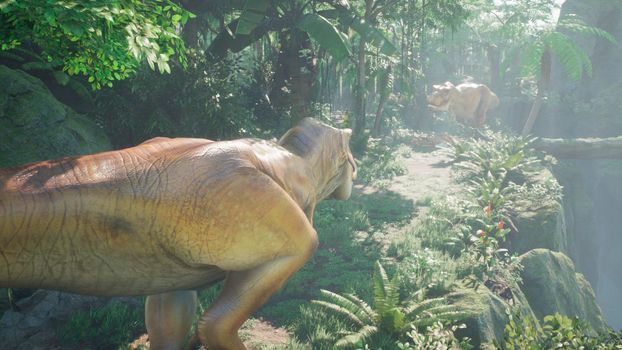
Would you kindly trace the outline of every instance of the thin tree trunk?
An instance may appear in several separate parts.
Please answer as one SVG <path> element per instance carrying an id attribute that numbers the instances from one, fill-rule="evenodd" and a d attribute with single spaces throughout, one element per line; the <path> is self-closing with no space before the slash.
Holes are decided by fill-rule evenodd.
<path id="1" fill-rule="evenodd" d="M 489 45 L 487 48 L 487 55 L 489 60 L 490 70 L 490 88 L 494 91 L 500 91 L 501 84 L 500 73 L 500 51 L 498 47 L 494 45 Z"/>
<path id="2" fill-rule="evenodd" d="M 379 136 L 381 132 L 381 126 L 382 116 L 384 111 L 384 107 L 387 99 L 387 94 L 381 94 L 379 101 L 378 106 L 376 113 L 374 125 L 372 134 L 375 136 Z"/>
<path id="3" fill-rule="evenodd" d="M 543 50 L 540 62 L 541 67 L 540 74 L 540 79 L 538 80 L 536 96 L 527 120 L 522 131 L 522 135 L 525 136 L 531 134 L 536 121 L 539 115 L 541 107 L 543 102 L 545 90 L 547 89 L 550 81 L 551 71 L 551 53 L 548 47 Z"/>
<path id="4" fill-rule="evenodd" d="M 524 126 L 522 131 L 522 135 L 525 136 L 531 134 L 533 127 L 538 116 L 543 102 L 543 90 L 540 83 L 538 83 L 537 92 L 534 102 L 531 109 L 527 120 Z"/>
<path id="5" fill-rule="evenodd" d="M 354 109 L 355 123 L 353 130 L 353 137 L 357 138 L 362 136 L 365 130 L 366 118 L 366 77 L 367 73 L 366 68 L 366 56 L 365 49 L 367 40 L 367 36 L 361 33 L 357 62 L 357 83 Z M 367 23 L 371 23 L 371 15 L 373 4 L 373 0 L 365 0 L 365 13 L 364 18 Z"/>
<path id="6" fill-rule="evenodd" d="M 354 112 L 355 116 L 354 135 L 357 136 L 361 136 L 365 129 L 365 116 L 366 112 L 365 108 L 366 92 L 366 64 L 365 49 L 366 39 L 363 35 L 360 42 L 360 46 L 358 54 L 357 67 L 357 82 Z"/>

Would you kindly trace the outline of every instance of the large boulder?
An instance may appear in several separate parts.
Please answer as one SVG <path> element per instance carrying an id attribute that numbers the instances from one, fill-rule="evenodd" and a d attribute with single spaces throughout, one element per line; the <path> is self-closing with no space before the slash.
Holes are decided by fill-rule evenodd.
<path id="1" fill-rule="evenodd" d="M 518 286 L 511 286 L 511 303 L 495 294 L 490 289 L 483 285 L 479 285 L 475 288 L 467 288 L 469 287 L 458 288 L 448 295 L 448 299 L 452 305 L 456 305 L 460 310 L 468 313 L 471 315 L 463 321 L 467 327 L 459 335 L 471 338 L 471 344 L 478 349 L 497 349 L 494 343 L 502 344 L 503 340 L 505 327 L 509 320 L 508 313 L 514 306 L 514 310 L 518 309 L 523 316 L 528 317 L 534 315 L 530 308 L 526 298 Z"/>
<path id="2" fill-rule="evenodd" d="M 0 167 L 8 167 L 39 160 L 59 158 L 66 156 L 93 153 L 110 149 L 110 143 L 103 130 L 92 121 L 77 113 L 57 100 L 40 80 L 20 70 L 16 71 L 0 64 L 0 133 Z"/>
<path id="3" fill-rule="evenodd" d="M 521 254 L 536 248 L 545 248 L 566 253 L 568 252 L 573 243 L 572 238 L 567 235 L 564 211 L 564 206 L 554 198 L 547 198 L 537 202 L 526 200 L 520 200 L 515 203 L 515 209 L 518 214 L 514 217 L 513 221 L 519 232 L 511 232 L 508 237 L 509 247 L 513 253 Z M 545 186 L 547 182 L 558 182 L 550 171 L 543 167 L 536 172 L 530 175 L 529 183 Z"/>
<path id="4" fill-rule="evenodd" d="M 572 260 L 564 254 L 546 249 L 535 249 L 519 257 L 524 269 L 521 274 L 522 280 L 521 288 L 534 314 L 541 320 L 547 315 L 558 313 L 570 317 L 578 317 L 587 321 L 595 332 L 604 332 L 607 328 L 600 309 L 596 302 L 594 292 L 589 283 L 582 275 L 576 272 Z"/>

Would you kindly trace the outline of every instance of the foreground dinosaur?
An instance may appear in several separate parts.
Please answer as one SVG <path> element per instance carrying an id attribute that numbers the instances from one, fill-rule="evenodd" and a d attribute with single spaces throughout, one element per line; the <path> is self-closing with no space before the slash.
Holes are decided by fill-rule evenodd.
<path id="1" fill-rule="evenodd" d="M 442 85 L 433 85 L 433 91 L 431 95 L 427 96 L 428 107 L 434 111 L 447 111 L 453 114 L 457 121 L 465 125 L 480 128 L 485 124 L 488 111 L 498 106 L 499 100 L 496 94 L 489 89 L 486 85 L 473 83 L 463 83 L 456 86 L 450 82 L 446 82 Z"/>
<path id="2" fill-rule="evenodd" d="M 348 145 L 351 131 L 332 128 L 311 119 L 306 119 L 289 131 L 277 143 L 255 139 L 215 142 L 202 139 L 179 139 L 157 138 L 128 149 L 30 164 L 16 168 L 0 170 L 0 287 L 42 288 L 105 296 L 148 295 L 145 308 L 146 323 L 152 349 L 181 349 L 191 326 L 196 306 L 196 289 L 207 287 L 226 277 L 223 291 L 200 319 L 197 330 L 200 341 L 210 349 L 245 349 L 237 334 L 242 323 L 276 291 L 313 253 L 318 243 L 312 220 L 315 204 L 326 198 L 349 199 L 356 167 Z"/>

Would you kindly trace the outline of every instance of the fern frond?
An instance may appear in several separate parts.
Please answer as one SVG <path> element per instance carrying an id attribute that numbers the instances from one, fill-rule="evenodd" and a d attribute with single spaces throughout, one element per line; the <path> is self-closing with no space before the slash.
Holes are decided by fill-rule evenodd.
<path id="1" fill-rule="evenodd" d="M 432 308 L 437 307 L 446 303 L 446 299 L 441 297 L 435 298 L 424 300 L 418 303 L 413 304 L 405 309 L 405 314 L 409 316 L 413 315 L 414 316 L 418 315 L 424 311 Z"/>
<path id="2" fill-rule="evenodd" d="M 566 35 L 556 31 L 549 34 L 545 40 L 553 52 L 558 56 L 563 68 L 571 79 L 575 80 L 579 80 L 582 76 L 584 70 L 588 76 L 591 75 L 592 69 L 591 62 L 588 56 L 582 48 L 581 48 Z"/>
<path id="3" fill-rule="evenodd" d="M 345 297 L 350 300 L 358 306 L 360 307 L 363 313 L 357 315 L 365 322 L 369 324 L 373 323 L 377 320 L 378 316 L 376 312 L 364 301 L 357 296 L 353 294 L 344 294 L 344 298 Z"/>
<path id="4" fill-rule="evenodd" d="M 381 314 L 397 306 L 399 299 L 398 285 L 389 279 L 385 270 L 378 260 L 375 264 L 374 283 L 374 305 L 379 314 Z"/>
<path id="5" fill-rule="evenodd" d="M 322 306 L 344 316 L 361 326 L 365 325 L 364 324 L 354 313 L 345 308 L 335 304 L 330 303 L 325 301 L 317 300 L 311 300 L 312 303 L 315 304 Z"/>
<path id="6" fill-rule="evenodd" d="M 424 328 L 438 322 L 455 323 L 465 319 L 472 316 L 470 313 L 461 311 L 453 311 L 451 312 L 447 312 L 435 314 L 430 314 L 420 318 L 414 320 L 410 324 L 418 328 Z"/>
<path id="7" fill-rule="evenodd" d="M 361 326 L 370 323 L 369 321 L 373 321 L 365 308 L 368 308 L 367 304 L 359 305 L 343 296 L 326 290 L 321 290 L 322 296 L 328 301 L 318 300 L 312 300 L 311 302 L 325 307 L 345 316 Z"/>
<path id="8" fill-rule="evenodd" d="M 539 76 L 541 67 L 540 62 L 545 49 L 545 46 L 542 40 L 535 40 L 529 44 L 524 50 L 521 56 L 522 65 L 521 74 L 523 76 Z"/>
<path id="9" fill-rule="evenodd" d="M 575 14 L 568 14 L 559 19 L 558 24 L 558 28 L 567 30 L 576 33 L 586 35 L 594 36 L 608 41 L 611 43 L 615 43 L 617 42 L 614 36 L 608 32 L 600 28 L 588 25 Z"/>
<path id="10" fill-rule="evenodd" d="M 335 347 L 341 348 L 354 346 L 358 344 L 378 331 L 378 328 L 375 326 L 368 325 L 363 327 L 359 330 L 348 335 L 340 339 L 335 343 Z"/>

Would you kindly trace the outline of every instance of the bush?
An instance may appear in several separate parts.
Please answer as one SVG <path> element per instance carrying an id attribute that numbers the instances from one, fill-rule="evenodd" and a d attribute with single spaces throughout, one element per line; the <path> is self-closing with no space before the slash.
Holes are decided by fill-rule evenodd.
<path id="1" fill-rule="evenodd" d="M 538 321 L 531 317 L 523 318 L 518 312 L 514 314 L 509 313 L 509 322 L 505 328 L 503 348 L 510 350 L 563 349 L 607 350 L 622 349 L 622 334 L 611 331 L 607 334 L 599 335 L 590 334 L 590 328 L 586 321 L 578 319 L 577 317 L 571 318 L 559 314 L 549 315 L 544 317 L 544 323 L 541 328 Z"/>
<path id="2" fill-rule="evenodd" d="M 405 168 L 396 159 L 396 147 L 390 144 L 383 139 L 377 138 L 368 138 L 366 151 L 359 165 L 358 180 L 366 185 L 372 185 L 381 188 L 386 188 L 394 176 L 405 174 Z"/>
<path id="3" fill-rule="evenodd" d="M 146 69 L 141 70 L 136 77 L 119 83 L 115 88 L 98 93 L 94 116 L 104 127 L 116 148 L 131 146 L 156 136 L 170 136 L 200 137 L 216 140 L 253 135 L 257 134 L 256 121 L 252 113 L 252 102 L 246 98 L 242 90 L 252 82 L 253 61 L 242 53 L 228 56 L 221 61 L 208 63 L 203 55 L 191 51 L 188 69 L 184 70 L 176 66 L 173 73 L 169 75 L 159 75 Z"/>
<path id="4" fill-rule="evenodd" d="M 470 315 L 459 311 L 454 306 L 448 305 L 446 299 L 442 297 L 426 299 L 426 289 L 421 289 L 414 293 L 412 297 L 405 302 L 400 296 L 399 274 L 396 274 L 390 279 L 382 265 L 376 261 L 373 279 L 373 303 L 369 304 L 354 294 L 338 294 L 322 289 L 323 300 L 313 300 L 312 302 L 325 308 L 340 316 L 351 325 L 339 335 L 334 347 L 345 348 L 364 345 L 371 345 L 377 348 L 403 340 L 407 334 L 408 330 L 413 328 L 419 331 L 426 332 L 429 327 L 440 322 L 453 323 Z"/>

